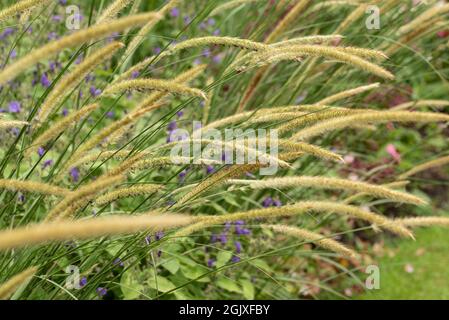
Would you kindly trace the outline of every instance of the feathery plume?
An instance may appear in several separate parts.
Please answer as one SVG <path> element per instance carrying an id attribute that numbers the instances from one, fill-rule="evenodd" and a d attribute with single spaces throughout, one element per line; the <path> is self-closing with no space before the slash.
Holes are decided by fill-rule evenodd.
<path id="1" fill-rule="evenodd" d="M 49 0 L 22 0 L 9 7 L 6 8 L 0 11 L 0 21 L 4 20 L 8 18 L 14 17 L 18 14 L 24 11 L 26 11 L 36 6 L 49 2 Z"/>
<path id="2" fill-rule="evenodd" d="M 261 0 L 231 0 L 231 1 L 224 3 L 218 6 L 214 9 L 213 9 L 209 15 L 210 16 L 218 15 L 224 11 L 237 7 L 241 5 L 247 4 L 260 1 Z"/>
<path id="3" fill-rule="evenodd" d="M 33 146 L 29 148 L 26 152 L 26 156 L 30 156 L 39 146 L 44 146 L 47 142 L 56 137 L 61 133 L 65 131 L 71 125 L 86 117 L 92 112 L 99 107 L 99 104 L 95 103 L 83 108 L 61 119 L 54 124 L 50 127 L 34 140 Z"/>
<path id="4" fill-rule="evenodd" d="M 130 58 L 136 49 L 145 38 L 146 36 L 157 23 L 163 19 L 165 14 L 173 8 L 179 4 L 179 0 L 169 0 L 158 12 L 158 17 L 150 21 L 144 25 L 132 39 L 129 44 L 125 52 L 122 57 L 121 62 L 122 64 L 126 62 L 126 60 Z"/>
<path id="5" fill-rule="evenodd" d="M 358 256 L 353 250 L 348 248 L 339 242 L 329 238 L 321 234 L 317 233 L 301 228 L 284 225 L 270 225 L 262 224 L 261 227 L 263 228 L 270 229 L 276 232 L 281 233 L 298 238 L 305 241 L 314 243 L 325 249 L 335 252 L 346 257 L 355 258 Z"/>
<path id="6" fill-rule="evenodd" d="M 415 107 L 424 107 L 443 108 L 449 106 L 449 101 L 443 100 L 420 100 L 416 101 L 412 101 L 400 104 L 390 109 L 393 110 L 397 111 L 401 110 L 404 110 Z"/>
<path id="7" fill-rule="evenodd" d="M 345 20 L 338 26 L 334 33 L 337 34 L 343 33 L 341 32 L 347 29 L 346 28 L 363 16 L 365 14 L 366 10 L 369 5 L 367 4 L 361 4 L 354 10 L 353 10 L 351 14 L 347 16 Z"/>
<path id="8" fill-rule="evenodd" d="M 263 52 L 257 55 L 256 65 L 259 66 L 276 63 L 283 60 L 294 60 L 296 61 L 303 56 L 323 57 L 325 58 L 338 60 L 338 61 L 361 69 L 386 79 L 394 79 L 394 75 L 385 69 L 356 55 L 350 53 L 335 47 L 320 45 L 298 45 L 296 46 L 291 46 L 288 51 L 281 49 L 275 49 L 271 50 L 266 53 Z"/>
<path id="9" fill-rule="evenodd" d="M 10 179 L 0 179 L 0 189 L 4 189 L 14 191 L 19 191 L 36 193 L 50 195 L 61 196 L 65 196 L 70 193 L 70 190 L 56 186 L 50 184 L 32 181 L 25 181 Z"/>
<path id="10" fill-rule="evenodd" d="M 367 110 L 345 109 L 336 109 L 323 106 L 323 111 L 318 111 L 309 113 L 298 117 L 282 125 L 277 128 L 279 135 L 282 135 L 292 130 L 302 126 L 307 126 L 319 121 L 337 118 L 346 116 L 361 112 L 367 112 Z"/>
<path id="11" fill-rule="evenodd" d="M 310 0 L 299 0 L 289 12 L 277 23 L 275 27 L 265 39 L 264 43 L 269 44 L 275 41 L 291 24 L 296 19 L 300 16 L 310 3 Z M 258 85 L 264 76 L 268 69 L 268 67 L 264 67 L 256 73 L 256 74 L 250 81 L 245 91 L 237 109 L 237 113 L 241 112 L 245 109 L 246 105 L 252 98 Z"/>
<path id="12" fill-rule="evenodd" d="M 115 18 L 116 18 L 117 14 L 132 2 L 135 0 L 115 0 L 109 7 L 105 9 L 99 18 L 98 18 L 96 23 L 99 24 L 106 22 Z"/>
<path id="13" fill-rule="evenodd" d="M 410 32 L 417 29 L 424 23 L 436 16 L 444 14 L 449 11 L 449 4 L 448 4 L 443 5 L 439 4 L 432 7 L 424 12 L 413 20 L 407 24 L 401 27 L 398 31 L 398 33 L 402 35 L 403 34 Z"/>
<path id="14" fill-rule="evenodd" d="M 271 48 L 266 44 L 249 40 L 232 37 L 207 36 L 205 37 L 201 37 L 189 39 L 182 42 L 178 43 L 159 55 L 163 57 L 174 54 L 175 52 L 189 48 L 202 46 L 213 45 L 231 46 L 246 50 L 257 51 L 266 51 Z"/>
<path id="15" fill-rule="evenodd" d="M 228 167 L 222 169 L 208 177 L 197 185 L 189 192 L 180 199 L 172 208 L 179 207 L 187 202 L 187 201 L 192 200 L 197 197 L 204 192 L 208 190 L 212 187 L 217 186 L 226 182 L 227 180 L 237 176 L 239 176 L 256 168 L 261 167 L 258 165 L 232 165 Z"/>
<path id="16" fill-rule="evenodd" d="M 223 163 L 217 160 L 197 158 L 191 157 L 175 157 L 169 156 L 171 157 L 158 157 L 150 159 L 146 159 L 135 162 L 130 168 L 130 170 L 139 170 L 151 168 L 178 165 L 184 166 L 185 164 L 196 165 L 219 165 Z"/>
<path id="17" fill-rule="evenodd" d="M 395 189 L 405 187 L 408 183 L 409 185 L 409 181 L 405 180 L 406 181 L 397 181 L 390 183 L 389 183 L 382 185 L 382 186 Z M 349 204 L 362 197 L 369 194 L 364 192 L 360 192 L 358 193 L 353 195 L 347 198 L 342 203 Z"/>
<path id="18" fill-rule="evenodd" d="M 0 284 L 0 300 L 5 300 L 9 298 L 15 291 L 31 277 L 37 272 L 38 268 L 36 267 L 31 267 L 17 274 L 2 284 Z"/>
<path id="19" fill-rule="evenodd" d="M 432 168 L 443 166 L 447 164 L 449 164 L 449 156 L 445 156 L 440 158 L 432 160 L 426 162 L 416 166 L 410 170 L 402 174 L 397 178 L 401 180 L 402 180 L 414 175 L 420 172 L 428 170 Z"/>
<path id="20" fill-rule="evenodd" d="M 374 196 L 388 199 L 399 202 L 404 202 L 418 205 L 422 205 L 426 203 L 425 201 L 417 197 L 404 192 L 395 191 L 383 186 L 380 186 L 372 184 L 344 179 L 315 176 L 300 176 L 298 177 L 281 177 L 262 180 L 231 180 L 227 183 L 234 184 L 241 184 L 246 185 L 253 189 L 261 189 L 270 188 L 279 189 L 297 187 L 308 187 L 330 189 L 337 189 L 361 192 Z"/>
<path id="21" fill-rule="evenodd" d="M 317 103 L 317 104 L 324 105 L 330 105 L 337 101 L 339 101 L 371 90 L 379 88 L 380 84 L 381 83 L 375 83 L 373 84 L 367 85 L 343 91 L 323 99 L 318 102 Z"/>
<path id="22" fill-rule="evenodd" d="M 45 220 L 47 221 L 55 219 L 59 219 L 68 217 L 72 214 L 85 203 L 89 201 L 95 197 L 98 193 L 123 181 L 125 177 L 120 175 L 104 178 L 100 178 L 95 181 L 83 186 L 67 195 L 64 199 L 55 206 L 47 215 Z M 80 202 L 82 203 L 80 206 Z"/>
<path id="23" fill-rule="evenodd" d="M 201 64 L 186 71 L 175 77 L 172 81 L 175 83 L 187 85 L 186 84 L 196 78 L 202 73 L 203 73 L 207 66 L 206 64 Z M 152 93 L 149 97 L 145 98 L 142 102 L 140 102 L 136 108 L 137 109 L 145 108 L 153 104 L 158 102 L 165 97 L 169 93 L 165 92 L 155 92 L 157 93 Z"/>
<path id="24" fill-rule="evenodd" d="M 53 41 L 33 51 L 9 65 L 0 72 L 0 84 L 3 84 L 12 79 L 27 69 L 34 64 L 66 48 L 71 48 L 75 46 L 80 45 L 88 41 L 100 38 L 111 33 L 118 32 L 130 27 L 140 25 L 159 16 L 157 13 L 151 12 L 139 14 L 126 17 L 109 22 L 93 26 L 83 30 L 78 31 L 67 36 L 60 38 L 59 40 Z"/>
<path id="25" fill-rule="evenodd" d="M 341 35 L 315 35 L 313 36 L 309 36 L 294 38 L 270 44 L 270 47 L 273 48 L 287 47 L 291 46 L 309 44 L 315 44 L 330 43 L 335 41 L 339 41 L 345 37 Z"/>
<path id="26" fill-rule="evenodd" d="M 29 125 L 29 123 L 25 121 L 11 120 L 0 120 L 0 129 L 5 129 L 17 127 L 28 125 Z"/>
<path id="27" fill-rule="evenodd" d="M 70 221 L 63 221 L 47 222 L 29 226 L 13 229 L 9 229 L 0 231 L 0 250 L 23 247 L 29 245 L 36 245 L 53 241 L 80 240 L 104 236 L 108 236 L 134 233 L 151 229 L 161 230 L 184 225 L 191 223 L 192 218 L 185 216 L 169 214 L 159 215 L 158 212 L 150 212 L 146 214 L 138 216 L 116 216 L 102 217 L 93 219 Z"/>
<path id="28" fill-rule="evenodd" d="M 439 113 L 425 112 L 392 111 L 384 111 L 382 112 L 369 112 L 352 115 L 344 116 L 334 119 L 324 121 L 307 128 L 301 130 L 294 135 L 292 139 L 294 140 L 299 139 L 305 140 L 323 134 L 323 133 L 344 128 L 354 123 L 362 124 L 363 123 L 375 123 L 392 121 L 397 122 L 415 122 L 420 123 L 433 122 L 437 122 L 441 121 L 445 122 L 449 122 L 449 115 Z"/>
<path id="29" fill-rule="evenodd" d="M 273 31 L 269 34 L 265 41 L 265 43 L 270 43 L 274 41 L 282 35 L 282 34 L 291 24 L 307 7 L 311 1 L 309 0 L 299 0 L 295 5 L 275 27 Z"/>
<path id="30" fill-rule="evenodd" d="M 449 225 L 449 218 L 447 217 L 434 217 L 432 216 L 428 217 L 424 217 L 402 218 L 393 220 L 400 224 L 407 227 L 422 227 L 437 226 L 441 226 L 448 227 Z"/>
<path id="31" fill-rule="evenodd" d="M 105 89 L 103 94 L 106 95 L 115 93 L 127 90 L 154 90 L 185 95 L 197 97 L 207 100 L 206 94 L 202 91 L 198 89 L 189 87 L 169 80 L 153 79 L 135 79 L 133 80 L 125 80 L 117 83 L 110 86 Z"/>
<path id="32" fill-rule="evenodd" d="M 101 143 L 117 130 L 127 125 L 136 121 L 147 113 L 153 107 L 149 107 L 141 110 L 138 110 L 129 114 L 124 118 L 120 120 L 114 122 L 102 129 L 79 146 L 79 147 L 71 156 L 67 161 L 63 167 L 58 175 L 57 179 L 60 179 L 69 167 L 73 166 L 73 163 L 77 163 L 79 161 L 85 156 L 87 152 L 94 148 Z"/>
<path id="33" fill-rule="evenodd" d="M 124 149 L 126 150 L 110 150 L 93 153 L 86 154 L 85 156 L 81 157 L 76 161 L 72 163 L 72 166 L 75 167 L 82 165 L 87 164 L 98 161 L 104 161 L 108 159 L 121 160 L 131 155 L 132 151 L 133 150 L 128 150 Z"/>
<path id="34" fill-rule="evenodd" d="M 142 195 L 149 194 L 156 192 L 162 188 L 163 186 L 156 184 L 149 184 L 145 185 L 140 185 L 128 187 L 121 188 L 107 193 L 99 197 L 95 200 L 95 204 L 99 206 L 107 204 L 115 200 L 129 197 Z"/>
<path id="35" fill-rule="evenodd" d="M 309 212 L 332 213 L 336 213 L 343 216 L 349 216 L 369 222 L 377 227 L 381 227 L 395 234 L 413 238 L 413 234 L 405 227 L 397 223 L 392 220 L 364 209 L 354 206 L 346 205 L 338 202 L 316 201 L 303 201 L 299 203 L 277 207 L 272 207 L 222 215 L 206 216 L 199 216 L 195 218 L 197 222 L 176 232 L 174 236 L 185 236 L 202 229 L 211 226 L 239 220 L 251 220 L 263 218 L 270 218 L 289 217 Z"/>
<path id="36" fill-rule="evenodd" d="M 65 94 L 74 88 L 80 82 L 98 65 L 111 57 L 116 51 L 124 46 L 122 43 L 116 42 L 112 42 L 103 48 L 99 49 L 89 56 L 82 62 L 70 73 L 66 75 L 56 84 L 43 103 L 39 113 L 37 116 L 37 127 L 39 127 L 48 117 L 55 106 L 61 101 Z"/>

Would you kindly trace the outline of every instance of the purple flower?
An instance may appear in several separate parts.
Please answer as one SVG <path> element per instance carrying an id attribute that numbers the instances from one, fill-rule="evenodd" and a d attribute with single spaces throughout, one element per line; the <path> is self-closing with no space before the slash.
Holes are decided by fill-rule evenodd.
<path id="1" fill-rule="evenodd" d="M 212 174 L 215 170 L 213 166 L 209 165 L 206 167 L 206 173 L 208 174 Z"/>
<path id="2" fill-rule="evenodd" d="M 98 287 L 96 290 L 97 293 L 99 297 L 102 297 L 106 295 L 107 293 L 107 289 L 102 287 Z"/>
<path id="3" fill-rule="evenodd" d="M 8 106 L 9 112 L 14 113 L 20 113 L 21 109 L 21 104 L 17 101 L 11 101 Z"/>
<path id="4" fill-rule="evenodd" d="M 57 65 L 57 63 L 53 61 L 50 61 L 49 64 L 49 68 L 50 72 L 53 72 L 51 73 L 55 72 Z"/>
<path id="5" fill-rule="evenodd" d="M 208 259 L 207 264 L 209 268 L 212 268 L 215 264 L 215 260 L 213 259 Z"/>
<path id="6" fill-rule="evenodd" d="M 236 249 L 236 253 L 241 253 L 242 249 L 242 246 L 240 242 L 239 241 L 235 241 L 234 244 Z"/>
<path id="7" fill-rule="evenodd" d="M 136 79 L 140 74 L 140 72 L 136 70 L 137 71 L 133 71 L 131 74 L 131 79 Z"/>
<path id="8" fill-rule="evenodd" d="M 190 16 L 186 15 L 183 17 L 184 24 L 186 25 L 190 24 L 192 20 L 191 20 Z"/>
<path id="9" fill-rule="evenodd" d="M 182 170 L 181 174 L 180 172 L 178 176 L 180 182 L 183 182 L 185 178 L 187 173 L 185 169 L 183 172 Z"/>
<path id="10" fill-rule="evenodd" d="M 42 169 L 46 169 L 45 168 L 52 165 L 53 164 L 53 160 L 51 159 L 47 160 L 42 164 Z"/>
<path id="11" fill-rule="evenodd" d="M 6 28 L 5 29 L 1 35 L 0 33 L 0 40 L 2 40 L 8 37 L 14 33 L 15 31 L 16 30 L 10 27 L 8 27 Z"/>
<path id="12" fill-rule="evenodd" d="M 42 157 L 44 155 L 45 151 L 46 150 L 42 147 L 39 147 L 37 150 L 37 155 L 38 153 L 39 157 Z"/>
<path id="13" fill-rule="evenodd" d="M 124 267 L 124 263 L 123 262 L 120 258 L 116 258 L 113 263 L 113 265 L 117 265 L 121 267 Z"/>
<path id="14" fill-rule="evenodd" d="M 222 59 L 222 55 L 218 54 L 219 55 L 214 55 L 212 58 L 212 60 L 213 62 L 218 64 L 219 63 L 220 63 Z"/>
<path id="15" fill-rule="evenodd" d="M 60 22 L 62 21 L 62 17 L 59 15 L 53 15 L 52 17 L 52 21 L 56 22 Z"/>
<path id="16" fill-rule="evenodd" d="M 207 22 L 208 24 L 208 25 L 212 26 L 215 25 L 216 22 L 215 19 L 211 18 L 209 18 Z"/>
<path id="17" fill-rule="evenodd" d="M 179 118 L 180 118 L 184 115 L 184 111 L 181 110 L 176 113 L 178 117 Z"/>
<path id="18" fill-rule="evenodd" d="M 172 121 L 168 124 L 167 129 L 169 131 L 173 131 L 177 128 L 177 124 L 176 121 Z"/>
<path id="19" fill-rule="evenodd" d="M 265 207 L 266 208 L 271 206 L 272 204 L 273 206 L 273 199 L 270 197 L 268 197 L 264 199 L 262 203 L 263 207 Z"/>
<path id="20" fill-rule="evenodd" d="M 51 83 L 48 78 L 46 73 L 44 73 L 41 75 L 40 82 L 42 86 L 47 88 L 49 87 Z"/>
<path id="21" fill-rule="evenodd" d="M 155 47 L 153 50 L 153 52 L 156 56 L 157 55 L 163 50 L 159 47 Z"/>
<path id="22" fill-rule="evenodd" d="M 232 262 L 235 263 L 239 262 L 241 260 L 240 257 L 236 256 L 233 256 L 231 259 Z"/>
<path id="23" fill-rule="evenodd" d="M 170 13 L 171 17 L 178 17 L 180 12 L 179 13 L 179 9 L 175 7 L 176 8 L 171 9 Z"/>
<path id="24" fill-rule="evenodd" d="M 197 130 L 201 128 L 202 126 L 201 122 L 195 121 L 194 128 L 194 130 Z"/>
<path id="25" fill-rule="evenodd" d="M 278 207 L 282 206 L 282 202 L 278 199 L 277 199 L 273 201 L 273 205 L 277 207 Z"/>
<path id="26" fill-rule="evenodd" d="M 18 200 L 23 203 L 25 202 L 25 198 L 24 194 L 20 193 L 18 196 Z"/>
<path id="27" fill-rule="evenodd" d="M 16 49 L 14 49 L 10 52 L 10 56 L 8 56 L 12 59 L 13 59 L 17 57 L 17 53 Z"/>
<path id="28" fill-rule="evenodd" d="M 54 40 L 58 38 L 58 36 L 56 32 L 53 31 L 49 33 L 47 37 L 49 41 Z"/>
<path id="29" fill-rule="evenodd" d="M 74 16 L 75 19 L 79 21 L 81 21 L 85 18 L 84 17 L 83 15 L 79 13 L 75 13 Z"/>
<path id="30" fill-rule="evenodd" d="M 87 278 L 85 277 L 83 277 L 80 279 L 79 286 L 82 287 L 86 286 L 87 282 Z"/>
<path id="31" fill-rule="evenodd" d="M 112 118 L 110 119 L 114 118 L 114 112 L 112 111 L 110 111 L 106 113 L 106 117 L 108 118 Z"/>
<path id="32" fill-rule="evenodd" d="M 211 53 L 211 50 L 208 48 L 207 48 L 203 50 L 202 55 L 206 57 L 210 57 Z"/>
<path id="33" fill-rule="evenodd" d="M 18 136 L 20 132 L 21 131 L 17 128 L 13 128 L 12 127 L 11 132 L 14 136 Z"/>
<path id="34" fill-rule="evenodd" d="M 70 176 L 72 177 L 72 181 L 75 182 L 77 182 L 79 179 L 79 169 L 76 167 L 74 167 L 70 169 Z"/>
<path id="35" fill-rule="evenodd" d="M 235 233 L 238 235 L 247 235 L 251 233 L 249 229 L 243 228 L 242 229 L 241 225 L 236 225 L 235 228 Z"/>
<path id="36" fill-rule="evenodd" d="M 59 0 L 59 4 L 63 5 L 67 4 L 67 0 Z"/>
<path id="37" fill-rule="evenodd" d="M 165 234 L 161 231 L 158 231 L 155 235 L 155 240 L 157 241 L 161 239 L 164 235 Z"/>
<path id="38" fill-rule="evenodd" d="M 95 75 L 92 75 L 90 72 L 85 78 L 86 83 L 90 82 L 88 81 L 93 81 L 95 79 Z"/>
<path id="39" fill-rule="evenodd" d="M 95 88 L 95 86 L 91 86 L 89 92 L 90 90 L 90 94 L 94 97 L 96 97 L 100 95 L 102 91 L 99 89 Z"/>
<path id="40" fill-rule="evenodd" d="M 210 240 L 211 243 L 214 243 L 218 241 L 217 235 L 216 234 L 212 234 Z"/>
<path id="41" fill-rule="evenodd" d="M 65 108 L 62 110 L 62 114 L 64 117 L 68 115 L 68 110 L 69 109 Z"/>
<path id="42" fill-rule="evenodd" d="M 233 223 L 237 226 L 241 226 L 245 224 L 246 223 L 242 220 L 238 220 Z"/>
<path id="43" fill-rule="evenodd" d="M 222 244 L 226 244 L 227 242 L 227 238 L 226 234 L 222 233 L 219 237 L 219 239 Z"/>
<path id="44" fill-rule="evenodd" d="M 148 246 L 151 242 L 151 236 L 149 235 L 145 237 L 145 241 Z"/>
<path id="45" fill-rule="evenodd" d="M 160 250 L 157 251 L 157 256 L 160 258 L 162 254 L 162 251 Z"/>

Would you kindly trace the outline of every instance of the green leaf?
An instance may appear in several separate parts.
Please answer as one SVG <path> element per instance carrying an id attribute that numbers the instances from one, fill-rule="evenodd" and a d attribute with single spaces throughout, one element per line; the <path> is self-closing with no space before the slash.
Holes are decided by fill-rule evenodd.
<path id="1" fill-rule="evenodd" d="M 135 270 L 130 269 L 128 270 L 122 274 L 122 276 L 120 280 L 121 290 L 123 294 L 125 300 L 129 300 L 136 299 L 140 296 L 140 292 L 143 291 L 143 285 L 134 277 L 137 273 L 137 271 Z"/>
<path id="2" fill-rule="evenodd" d="M 230 279 L 222 277 L 221 277 L 217 279 L 216 284 L 219 287 L 228 291 L 238 293 L 242 293 L 242 292 L 241 288 L 237 285 L 237 283 Z"/>
<path id="3" fill-rule="evenodd" d="M 162 267 L 169 271 L 172 274 L 174 274 L 179 270 L 180 266 L 180 265 L 177 259 L 175 259 L 171 258 L 162 264 Z"/>
<path id="4" fill-rule="evenodd" d="M 252 260 L 251 263 L 260 269 L 261 269 L 267 272 L 273 272 L 273 271 L 264 260 L 258 259 L 254 259 L 256 260 Z"/>
<path id="5" fill-rule="evenodd" d="M 198 266 L 191 267 L 193 266 L 183 266 L 182 265 L 181 270 L 185 277 L 191 280 L 195 279 L 201 276 L 208 271 Z M 203 278 L 196 280 L 199 282 L 209 282 L 210 280 L 211 279 L 207 277 L 203 277 Z"/>
<path id="6" fill-rule="evenodd" d="M 147 282 L 150 287 L 157 290 L 161 292 L 167 292 L 176 288 L 176 286 L 170 281 L 166 278 L 161 276 L 157 276 L 157 285 L 154 275 L 149 278 L 148 277 L 148 282 Z"/>
<path id="7" fill-rule="evenodd" d="M 244 280 L 240 280 L 240 282 L 242 286 L 243 292 L 243 296 L 248 300 L 253 300 L 254 298 L 255 293 L 255 289 L 253 285 L 249 280 L 243 279 Z"/>
<path id="8" fill-rule="evenodd" d="M 219 268 L 225 265 L 231 259 L 232 255 L 232 253 L 228 251 L 221 251 L 217 254 L 217 258 L 216 267 Z"/>

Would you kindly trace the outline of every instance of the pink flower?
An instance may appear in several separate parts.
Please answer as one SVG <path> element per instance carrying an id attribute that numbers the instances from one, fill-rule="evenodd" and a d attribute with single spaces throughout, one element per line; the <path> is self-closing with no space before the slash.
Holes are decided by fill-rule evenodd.
<path id="1" fill-rule="evenodd" d="M 393 144 L 389 144 L 386 146 L 386 150 L 387 152 L 395 161 L 400 162 L 401 158 L 400 154 L 399 153 L 396 149 L 394 145 Z"/>
<path id="2" fill-rule="evenodd" d="M 445 38 L 449 36 L 449 30 L 442 30 L 437 32 L 437 37 L 441 38 Z"/>

